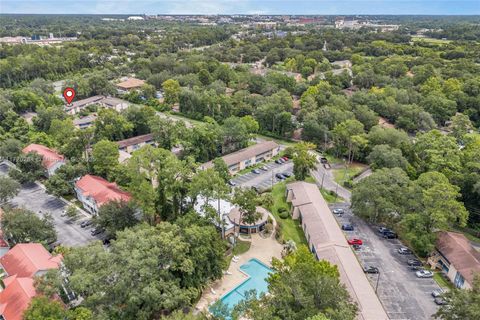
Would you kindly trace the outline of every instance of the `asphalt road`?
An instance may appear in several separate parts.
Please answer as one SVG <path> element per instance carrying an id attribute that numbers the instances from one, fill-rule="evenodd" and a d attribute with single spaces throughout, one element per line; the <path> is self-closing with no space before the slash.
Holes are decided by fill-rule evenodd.
<path id="1" fill-rule="evenodd" d="M 267 168 L 267 171 L 260 170 L 260 174 L 256 174 L 251 172 L 238 176 L 231 180 L 239 186 L 246 187 L 256 187 L 261 191 L 272 187 L 272 185 L 282 181 L 275 177 L 275 174 L 280 173 L 286 172 L 293 173 L 293 162 L 289 160 L 285 163 L 281 164 L 278 164 L 274 162 L 265 163 L 265 167 Z"/>
<path id="2" fill-rule="evenodd" d="M 21 207 L 35 212 L 38 216 L 43 217 L 43 213 L 50 213 L 54 220 L 55 229 L 57 233 L 57 241 L 66 246 L 80 246 L 85 245 L 94 240 L 100 240 L 100 236 L 91 236 L 90 232 L 92 227 L 81 228 L 80 223 L 88 218 L 82 215 L 75 222 L 66 217 L 61 217 L 61 212 L 67 208 L 67 204 L 60 199 L 50 195 L 37 183 L 29 183 L 22 186 L 18 195 L 8 202 L 14 207 Z M 0 174 L 6 174 L 8 171 L 8 166 L 4 164 L 0 164 Z"/>
<path id="3" fill-rule="evenodd" d="M 345 232 L 347 239 L 354 238 L 362 239 L 363 243 L 360 250 L 356 251 L 356 254 L 363 266 L 374 266 L 380 269 L 380 275 L 377 293 L 391 320 L 396 320 L 407 319 L 412 320 L 431 319 L 433 314 L 437 311 L 437 307 L 432 298 L 431 292 L 439 287 L 433 279 L 427 279 L 417 278 L 414 271 L 410 270 L 405 262 L 409 259 L 414 258 L 412 255 L 400 255 L 396 250 L 402 245 L 397 239 L 387 240 L 380 237 L 375 230 L 361 219 L 353 215 L 347 203 L 339 204 L 331 205 L 331 208 L 344 208 L 346 212 L 342 217 L 336 216 L 337 220 L 340 225 L 346 223 L 351 223 L 355 226 L 355 231 Z M 368 276 L 373 288 L 375 288 L 377 283 L 378 275 L 372 274 Z"/>

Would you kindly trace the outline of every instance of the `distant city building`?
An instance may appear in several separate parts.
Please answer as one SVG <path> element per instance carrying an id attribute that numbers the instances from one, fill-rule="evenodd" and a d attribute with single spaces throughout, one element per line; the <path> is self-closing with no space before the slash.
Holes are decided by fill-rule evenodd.
<path id="1" fill-rule="evenodd" d="M 129 20 L 144 20 L 144 17 L 140 16 L 130 16 L 126 19 Z"/>
<path id="2" fill-rule="evenodd" d="M 112 201 L 123 201 L 128 202 L 132 199 L 131 194 L 120 189 L 116 183 L 109 182 L 101 177 L 87 174 L 75 182 L 74 190 L 79 201 L 82 202 L 84 208 L 92 214 L 97 214 L 100 207 L 105 204 Z"/>
<path id="3" fill-rule="evenodd" d="M 22 154 L 27 154 L 32 152 L 36 153 L 42 157 L 42 165 L 45 169 L 46 177 L 52 176 L 58 168 L 65 164 L 65 157 L 54 150 L 42 145 L 38 144 L 30 144 L 22 150 Z"/>
<path id="4" fill-rule="evenodd" d="M 228 167 L 230 174 L 234 174 L 243 169 L 261 162 L 269 160 L 273 157 L 277 155 L 279 151 L 279 146 L 276 142 L 272 141 L 264 141 L 249 147 L 240 150 L 224 156 L 221 158 L 224 160 Z M 214 162 L 210 161 L 201 165 L 201 169 L 205 169 L 213 167 L 213 163 Z"/>

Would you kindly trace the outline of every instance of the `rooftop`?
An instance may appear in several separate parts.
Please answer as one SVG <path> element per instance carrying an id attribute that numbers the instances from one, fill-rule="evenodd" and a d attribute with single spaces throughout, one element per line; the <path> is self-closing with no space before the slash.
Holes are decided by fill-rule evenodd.
<path id="1" fill-rule="evenodd" d="M 134 78 L 129 78 L 126 80 L 115 85 L 118 87 L 124 89 L 129 89 L 138 88 L 144 85 L 146 81 Z"/>
<path id="2" fill-rule="evenodd" d="M 125 100 L 113 97 L 108 97 L 100 101 L 101 103 L 106 105 L 109 106 L 113 106 L 111 107 L 121 104 L 125 104 L 123 103 L 129 104 L 129 102 Z"/>
<path id="3" fill-rule="evenodd" d="M 85 175 L 76 182 L 75 184 L 77 188 L 81 189 L 84 195 L 92 197 L 96 202 L 98 206 L 100 206 L 108 202 L 113 201 L 125 201 L 127 202 L 131 200 L 131 194 L 122 190 L 118 187 L 116 183 L 111 183 L 104 179 L 98 176 L 90 175 Z"/>
<path id="4" fill-rule="evenodd" d="M 40 243 L 25 243 L 16 245 L 2 257 L 0 259 L 0 263 L 9 276 L 15 275 L 18 277 L 33 277 L 38 272 L 58 268 L 62 258 L 62 255 L 52 256 Z"/>
<path id="5" fill-rule="evenodd" d="M 441 252 L 449 261 L 468 283 L 473 284 L 474 273 L 478 273 L 480 276 L 480 252 L 476 251 L 471 245 L 468 239 L 463 234 L 459 233 L 442 231 L 438 235 L 436 246 L 437 250 Z"/>
<path id="6" fill-rule="evenodd" d="M 338 224 L 316 185 L 304 182 L 294 182 L 287 185 L 287 189 L 293 193 L 292 205 L 300 211 L 306 237 L 311 245 L 313 245 L 318 259 L 326 260 L 333 264 L 337 265 L 340 275 L 340 280 L 346 287 L 354 301 L 358 303 L 359 313 L 358 318 L 363 320 L 378 319 L 388 319 L 387 314 L 370 284 L 352 250 L 348 244 Z"/>
<path id="7" fill-rule="evenodd" d="M 67 111 L 72 109 L 95 103 L 105 98 L 105 97 L 101 95 L 97 95 L 87 98 L 83 99 L 73 102 L 69 105 L 66 108 Z"/>
<path id="8" fill-rule="evenodd" d="M 23 317 L 23 313 L 28 307 L 32 298 L 36 295 L 33 278 L 12 276 L 4 279 L 5 289 L 0 292 L 0 314 L 7 320 L 22 320 Z"/>
<path id="9" fill-rule="evenodd" d="M 30 144 L 22 150 L 24 154 L 31 153 L 29 152 L 34 152 L 38 154 L 42 157 L 42 164 L 44 168 L 48 169 L 55 165 L 58 162 L 64 161 L 64 156 L 59 154 L 54 150 L 42 145 L 36 144 Z"/>
<path id="10" fill-rule="evenodd" d="M 136 145 L 142 143 L 148 142 L 149 141 L 153 141 L 153 134 L 144 134 L 146 135 L 142 135 L 123 140 L 117 142 L 117 143 L 119 146 L 119 148 L 124 148 L 130 146 Z"/>
<path id="11" fill-rule="evenodd" d="M 264 141 L 254 145 L 240 150 L 224 156 L 222 158 L 228 166 L 230 166 L 264 153 L 279 147 L 277 143 L 273 141 Z M 211 161 L 203 165 L 204 168 L 209 168 L 213 166 L 213 162 Z"/>

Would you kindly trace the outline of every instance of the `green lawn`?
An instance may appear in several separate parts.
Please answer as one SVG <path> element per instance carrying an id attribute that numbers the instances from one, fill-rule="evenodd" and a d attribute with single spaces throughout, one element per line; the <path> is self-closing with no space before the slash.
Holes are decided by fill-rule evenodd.
<path id="1" fill-rule="evenodd" d="M 344 182 L 348 180 L 353 178 L 356 174 L 360 173 L 361 171 L 365 169 L 366 165 L 361 164 L 357 163 L 352 163 L 347 166 L 347 169 L 343 168 L 335 169 L 333 169 L 334 179 L 337 183 L 343 186 L 344 186 Z"/>
<path id="2" fill-rule="evenodd" d="M 445 278 L 442 273 L 438 272 L 435 272 L 433 278 L 441 288 L 448 289 L 452 289 L 454 288 L 452 283 L 446 279 Z"/>
<path id="3" fill-rule="evenodd" d="M 237 239 L 237 241 L 235 246 L 233 249 L 233 254 L 236 255 L 240 255 L 246 252 L 250 249 L 251 243 L 250 241 L 244 241 Z"/>
<path id="4" fill-rule="evenodd" d="M 298 244 L 307 244 L 305 236 L 302 229 L 297 221 L 294 220 L 289 217 L 286 219 L 281 219 L 278 214 L 278 209 L 283 207 L 290 211 L 289 204 L 287 204 L 285 198 L 286 186 L 286 182 L 282 182 L 275 185 L 272 190 L 272 195 L 274 199 L 274 204 L 272 209 L 272 213 L 281 229 L 282 237 L 284 241 L 290 240 L 290 239 L 294 241 Z M 289 181 L 289 179 L 286 180 Z"/>
<path id="5" fill-rule="evenodd" d="M 412 41 L 417 42 L 424 41 L 428 43 L 441 44 L 447 44 L 451 42 L 451 40 L 435 39 L 437 38 L 424 37 L 412 36 Z"/>

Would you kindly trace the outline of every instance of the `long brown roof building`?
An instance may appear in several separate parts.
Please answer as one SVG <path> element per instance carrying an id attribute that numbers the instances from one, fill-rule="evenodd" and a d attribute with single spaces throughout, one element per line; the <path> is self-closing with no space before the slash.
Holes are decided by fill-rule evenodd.
<path id="1" fill-rule="evenodd" d="M 325 260 L 337 266 L 340 274 L 340 280 L 345 285 L 351 296 L 354 302 L 358 303 L 359 313 L 357 318 L 363 320 L 380 320 L 389 319 L 387 314 L 375 292 L 369 282 L 351 248 L 348 244 L 340 228 L 318 188 L 315 184 L 303 182 L 294 182 L 287 185 L 287 201 L 292 203 L 292 218 L 300 220 L 311 251 L 320 260 Z"/>

